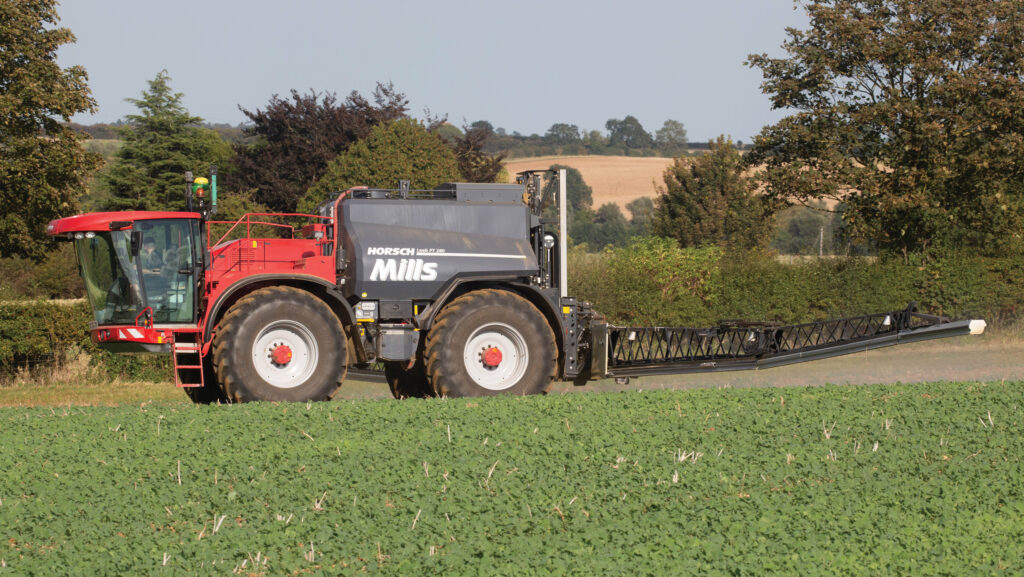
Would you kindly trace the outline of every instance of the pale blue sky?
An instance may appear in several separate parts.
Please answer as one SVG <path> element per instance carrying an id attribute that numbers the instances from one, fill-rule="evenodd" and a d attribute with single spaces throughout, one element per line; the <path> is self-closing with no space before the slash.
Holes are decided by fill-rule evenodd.
<path id="1" fill-rule="evenodd" d="M 290 89 L 332 91 L 342 97 L 355 89 L 369 96 L 377 81 L 390 81 L 409 98 L 412 115 L 422 118 L 425 107 L 457 124 L 484 119 L 511 132 L 544 134 L 553 123 L 564 122 L 603 131 L 606 120 L 632 114 L 652 133 L 668 118 L 683 121 L 693 142 L 724 134 L 745 141 L 782 116 L 760 91 L 761 75 L 742 64 L 750 53 L 780 54 L 786 26 L 806 28 L 807 15 L 790 0 L 468 1 L 434 0 L 429 2 L 276 0 L 228 1 L 66 0 L 58 8 L 62 25 L 71 29 L 79 40 L 59 51 L 60 64 L 85 66 L 100 111 L 74 118 L 79 122 L 112 122 L 135 110 L 124 98 L 137 97 L 159 70 L 168 69 L 174 90 L 184 93 L 187 109 L 210 122 L 239 123 L 245 119 L 237 107 L 263 108 L 273 94 L 287 95 Z"/>

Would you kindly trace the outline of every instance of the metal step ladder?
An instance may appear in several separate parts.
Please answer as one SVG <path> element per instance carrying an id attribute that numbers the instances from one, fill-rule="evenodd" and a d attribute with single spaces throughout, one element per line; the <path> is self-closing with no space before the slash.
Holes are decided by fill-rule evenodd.
<path id="1" fill-rule="evenodd" d="M 172 355 L 174 366 L 175 383 L 177 387 L 201 387 L 205 385 L 202 367 L 201 346 L 199 342 L 200 331 L 175 331 L 172 346 Z"/>

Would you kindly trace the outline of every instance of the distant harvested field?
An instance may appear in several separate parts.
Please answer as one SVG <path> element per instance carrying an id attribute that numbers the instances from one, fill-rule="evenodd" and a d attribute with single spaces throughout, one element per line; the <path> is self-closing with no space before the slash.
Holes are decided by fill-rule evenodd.
<path id="1" fill-rule="evenodd" d="M 673 159 L 656 157 L 592 156 L 549 156 L 507 160 L 505 164 L 511 180 L 520 171 L 531 169 L 546 169 L 556 163 L 573 167 L 580 171 L 584 180 L 593 190 L 593 200 L 595 208 L 609 202 L 617 204 L 624 209 L 627 203 L 640 197 L 652 197 L 656 195 L 655 185 L 663 183 L 662 176 L 665 168 L 672 164 Z"/>

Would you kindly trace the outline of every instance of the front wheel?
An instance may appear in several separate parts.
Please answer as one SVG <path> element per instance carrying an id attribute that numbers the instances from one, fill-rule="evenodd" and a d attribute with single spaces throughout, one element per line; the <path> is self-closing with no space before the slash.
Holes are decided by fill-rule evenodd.
<path id="1" fill-rule="evenodd" d="M 202 358 L 202 366 L 204 385 L 201 387 L 183 387 L 186 394 L 195 404 L 217 404 L 231 402 L 225 394 L 217 379 L 215 368 L 212 359 L 212 353 Z"/>
<path id="2" fill-rule="evenodd" d="M 437 394 L 451 397 L 496 395 L 504 393 L 515 394 L 535 394 L 547 392 L 556 370 L 557 346 L 551 328 L 539 310 L 527 300 L 510 292 L 489 289 L 468 293 L 455 299 L 440 312 L 429 333 L 425 348 L 427 375 Z"/>
<path id="3" fill-rule="evenodd" d="M 213 345 L 213 357 L 217 375 L 226 395 L 235 402 L 257 401 L 291 401 L 328 400 L 336 393 L 347 371 L 347 348 L 340 321 L 325 303 L 308 292 L 290 287 L 270 287 L 255 291 L 236 302 L 219 323 Z"/>

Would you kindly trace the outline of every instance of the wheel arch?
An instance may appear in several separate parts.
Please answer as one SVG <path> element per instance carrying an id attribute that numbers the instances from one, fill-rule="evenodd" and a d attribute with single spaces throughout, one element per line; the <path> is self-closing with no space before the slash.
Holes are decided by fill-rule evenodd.
<path id="1" fill-rule="evenodd" d="M 254 291 L 271 286 L 287 286 L 308 292 L 325 302 L 338 317 L 346 331 L 354 322 L 354 312 L 349 304 L 336 289 L 334 285 L 318 277 L 310 276 L 254 275 L 236 283 L 224 291 L 208 309 L 203 335 L 204 342 L 210 342 L 212 331 L 235 302 Z"/>
<path id="2" fill-rule="evenodd" d="M 438 313 L 451 301 L 465 294 L 484 289 L 490 289 L 503 290 L 518 295 L 532 304 L 540 311 L 554 334 L 558 351 L 558 365 L 560 374 L 564 355 L 564 330 L 559 312 L 554 304 L 544 296 L 540 290 L 530 284 L 486 279 L 465 279 L 454 283 L 445 289 L 434 302 L 430 309 L 417 320 L 421 330 L 428 331 Z"/>

